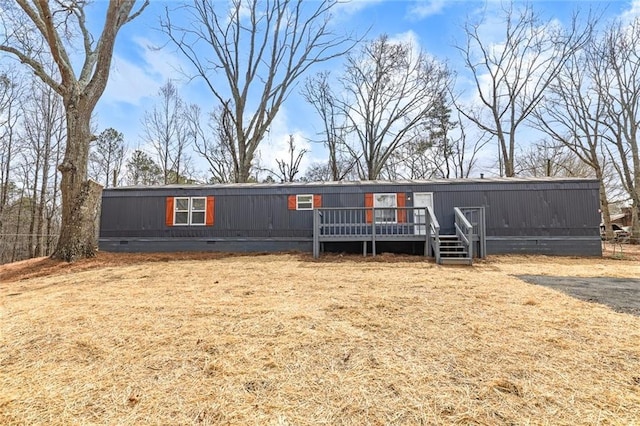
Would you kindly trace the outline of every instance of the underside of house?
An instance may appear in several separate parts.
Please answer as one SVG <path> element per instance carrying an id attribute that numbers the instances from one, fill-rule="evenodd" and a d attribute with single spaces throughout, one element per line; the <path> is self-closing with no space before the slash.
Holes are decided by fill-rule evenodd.
<path id="1" fill-rule="evenodd" d="M 373 255 L 385 251 L 400 251 L 433 257 L 440 263 L 471 263 L 474 257 L 506 253 L 601 256 L 598 182 L 591 179 L 533 179 L 502 178 L 416 181 L 378 181 L 260 184 L 178 185 L 105 189 L 103 195 L 99 243 L 101 250 L 125 252 L 194 251 L 252 252 L 301 251 L 320 256 L 323 251 L 355 251 Z"/>

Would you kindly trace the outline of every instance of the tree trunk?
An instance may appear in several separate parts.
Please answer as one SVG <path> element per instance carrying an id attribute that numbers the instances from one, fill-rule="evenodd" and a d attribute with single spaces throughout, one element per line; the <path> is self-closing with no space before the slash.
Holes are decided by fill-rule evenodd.
<path id="1" fill-rule="evenodd" d="M 635 196 L 632 200 L 631 213 L 632 218 L 631 227 L 631 234 L 630 243 L 635 244 L 640 244 L 640 199 L 637 190 Z"/>
<path id="2" fill-rule="evenodd" d="M 504 170 L 504 177 L 515 177 L 514 156 L 515 139 L 510 135 L 508 142 L 500 129 L 500 140 L 502 152 L 502 158 Z M 511 129 L 512 133 L 515 129 Z"/>
<path id="3" fill-rule="evenodd" d="M 33 190 L 31 196 L 31 202 L 29 210 L 30 217 L 29 228 L 27 239 L 27 245 L 30 259 L 35 257 L 35 248 L 37 237 L 37 235 L 35 235 L 37 218 L 38 186 L 40 166 L 40 152 L 36 152 L 37 158 L 35 164 L 33 187 Z"/>
<path id="4" fill-rule="evenodd" d="M 640 158 L 638 138 L 638 128 L 637 124 L 634 120 L 630 120 L 632 129 L 631 133 L 632 137 L 629 143 L 631 148 L 632 156 L 633 173 L 632 177 L 633 181 L 633 187 L 630 194 L 632 200 L 631 211 L 632 215 L 631 234 L 630 242 L 633 244 L 640 244 Z"/>
<path id="5" fill-rule="evenodd" d="M 245 153 L 241 153 L 240 168 L 238 175 L 238 183 L 246 183 L 250 181 L 252 165 L 251 159 L 247 158 L 249 156 Z"/>
<path id="6" fill-rule="evenodd" d="M 37 210 L 36 237 L 35 257 L 39 257 L 45 255 L 44 246 L 45 237 L 44 232 L 45 210 L 47 199 L 48 178 L 50 163 L 50 153 L 51 137 L 49 136 L 45 142 L 44 151 L 42 173 L 42 179 Z"/>
<path id="7" fill-rule="evenodd" d="M 10 262 L 14 262 L 18 260 L 18 247 L 19 241 L 21 237 L 21 223 L 23 207 L 24 199 L 24 187 L 20 194 L 17 216 L 16 225 L 15 229 L 16 229 L 13 243 L 11 259 Z"/>
<path id="8" fill-rule="evenodd" d="M 6 151 L 4 156 L 6 161 L 0 174 L 2 178 L 0 184 L 0 235 L 3 235 L 4 229 L 3 214 L 9 200 L 10 180 L 11 167 L 13 166 L 12 161 L 13 137 L 14 135 L 13 130 L 13 126 L 9 126 L 8 133 L 5 135 L 6 141 L 5 145 Z M 7 116 L 7 122 L 11 121 L 12 110 L 8 109 L 6 112 Z"/>
<path id="9" fill-rule="evenodd" d="M 113 56 L 116 37 L 121 27 L 139 16 L 149 4 L 151 0 L 144 0 L 137 10 L 133 11 L 137 0 L 111 0 L 106 7 L 105 21 L 98 38 L 89 31 L 90 26 L 86 19 L 89 1 L 54 2 L 21 0 L 16 2 L 24 14 L 19 14 L 19 29 L 30 37 L 4 37 L 0 44 L 0 50 L 14 56 L 33 71 L 42 81 L 62 97 L 65 109 L 67 132 L 67 144 L 63 161 L 57 168 L 61 172 L 62 224 L 59 241 L 52 257 L 68 261 L 95 255 L 97 247 L 96 232 L 96 222 L 102 186 L 87 179 L 88 155 L 91 140 L 90 123 L 92 112 L 106 87 Z M 85 41 L 74 47 L 72 52 L 67 52 L 66 39 L 70 36 Z M 50 72 L 48 62 L 42 62 L 41 52 L 52 59 L 56 68 Z M 57 18 L 61 13 L 74 19 Z M 34 42 L 42 47 L 33 51 Z M 76 66 L 81 64 L 81 68 L 77 71 Z"/>
<path id="10" fill-rule="evenodd" d="M 53 257 L 62 260 L 71 262 L 81 258 L 95 256 L 97 249 L 97 226 L 102 190 L 102 186 L 95 182 L 87 180 L 87 170 L 89 147 L 92 136 L 90 130 L 90 121 L 92 108 L 88 108 L 76 98 L 65 101 L 67 124 L 67 141 L 65 155 L 62 163 L 58 167 L 61 173 L 62 217 L 62 225 L 58 242 Z"/>
<path id="11" fill-rule="evenodd" d="M 53 227 L 54 218 L 58 216 L 58 194 L 59 188 L 58 183 L 59 173 L 53 173 L 53 182 L 52 186 L 53 192 L 51 195 L 51 209 L 47 213 L 47 221 L 46 234 L 47 238 L 46 243 L 46 254 L 47 256 L 51 255 L 54 250 L 54 244 L 58 241 L 59 226 Z M 56 146 L 54 164 L 58 164 L 62 154 L 61 143 L 62 137 L 57 137 L 57 142 Z"/>
<path id="12" fill-rule="evenodd" d="M 70 197 L 70 192 L 74 194 L 72 203 L 67 201 L 70 205 L 65 208 L 66 204 L 63 201 L 62 224 L 59 240 L 53 257 L 70 262 L 82 258 L 95 256 L 97 249 L 97 234 L 102 186 L 91 180 L 81 182 L 78 189 L 62 186 L 62 198 Z M 63 182 L 66 180 L 63 172 Z"/>
<path id="13" fill-rule="evenodd" d="M 603 179 L 600 177 L 599 182 L 600 189 L 599 192 L 600 201 L 602 216 L 602 220 L 605 225 L 605 237 L 609 240 L 613 238 L 613 232 L 611 224 L 610 216 L 610 212 L 609 205 L 606 194 L 606 190 Z"/>

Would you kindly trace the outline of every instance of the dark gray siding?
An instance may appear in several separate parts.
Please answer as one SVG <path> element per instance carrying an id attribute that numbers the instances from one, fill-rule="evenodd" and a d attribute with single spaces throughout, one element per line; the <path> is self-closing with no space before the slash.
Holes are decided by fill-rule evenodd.
<path id="1" fill-rule="evenodd" d="M 601 243 L 600 238 L 588 237 L 487 237 L 487 252 L 491 254 L 537 254 L 550 255 L 591 256 L 601 256 Z"/>
<path id="2" fill-rule="evenodd" d="M 105 250 L 130 251 L 214 250 L 227 251 L 247 251 L 310 250 L 312 235 L 312 211 L 287 210 L 287 196 L 298 194 L 322 194 L 323 207 L 364 207 L 364 193 L 407 192 L 407 205 L 412 206 L 412 192 L 433 192 L 434 210 L 444 233 L 453 233 L 454 207 L 486 207 L 487 248 L 489 253 L 535 253 L 581 255 L 600 255 L 598 182 L 594 180 L 546 179 L 538 180 L 516 179 L 477 179 L 471 180 L 408 182 L 375 182 L 316 184 L 230 185 L 106 189 L 103 195 L 101 220 L 100 247 Z M 167 196 L 215 196 L 215 226 L 169 227 L 165 226 L 165 201 Z"/>
<path id="3" fill-rule="evenodd" d="M 289 251 L 312 252 L 312 241 L 300 241 L 293 239 L 261 239 L 257 240 L 249 239 L 212 239 L 182 238 L 124 239 L 119 240 L 106 238 L 100 241 L 101 250 L 117 252 L 167 252 L 200 251 L 241 252 L 268 252 Z"/>
<path id="4" fill-rule="evenodd" d="M 519 188 L 465 192 L 458 191 L 440 192 L 434 197 L 436 214 L 446 232 L 452 231 L 453 219 L 453 208 L 457 206 L 461 207 L 484 206 L 486 210 L 486 221 L 487 235 L 493 236 L 598 236 L 597 224 L 599 223 L 599 202 L 596 191 L 587 188 L 579 189 L 569 189 L 561 188 Z"/>

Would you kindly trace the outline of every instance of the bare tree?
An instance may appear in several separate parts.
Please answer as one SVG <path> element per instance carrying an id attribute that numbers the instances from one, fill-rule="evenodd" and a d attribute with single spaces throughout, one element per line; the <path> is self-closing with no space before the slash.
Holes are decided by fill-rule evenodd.
<path id="1" fill-rule="evenodd" d="M 604 58 L 603 67 L 597 70 L 597 81 L 599 94 L 603 99 L 605 118 L 602 123 L 609 129 L 604 135 L 607 141 L 608 152 L 615 157 L 613 164 L 618 173 L 631 202 L 632 222 L 632 241 L 636 242 L 640 241 L 640 155 L 638 141 L 640 126 L 640 18 L 636 18 L 628 24 L 618 23 L 609 28 L 597 50 L 597 54 Z"/>
<path id="2" fill-rule="evenodd" d="M 20 123 L 22 112 L 20 105 L 23 101 L 24 89 L 24 79 L 13 70 L 9 70 L 0 74 L 0 236 L 5 232 L 5 209 L 8 205 L 12 191 L 12 170 L 16 166 L 15 161 L 17 133 L 17 129 Z M 3 238 L 5 244 L 7 240 Z"/>
<path id="3" fill-rule="evenodd" d="M 346 143 L 347 129 L 346 118 L 339 102 L 331 87 L 330 73 L 325 71 L 306 79 L 302 93 L 306 101 L 311 104 L 319 115 L 322 121 L 321 142 L 329 151 L 327 166 L 329 173 L 325 175 L 320 170 L 323 166 L 319 165 L 313 173 L 322 180 L 341 181 L 354 169 L 359 157 L 350 151 L 350 147 Z"/>
<path id="4" fill-rule="evenodd" d="M 464 27 L 466 43 L 457 47 L 461 54 L 474 82 L 479 100 L 478 108 L 461 108 L 460 112 L 480 128 L 498 139 L 501 173 L 508 177 L 515 176 L 515 157 L 518 132 L 541 101 L 549 85 L 559 74 L 565 62 L 588 42 L 591 36 L 593 23 L 590 18 L 583 28 L 575 15 L 566 31 L 555 20 L 543 21 L 530 3 L 517 10 L 512 2 L 503 9 L 505 34 L 504 39 L 498 44 L 483 38 L 481 27 L 483 22 L 473 23 L 467 22 Z"/>
<path id="5" fill-rule="evenodd" d="M 59 137 L 64 134 L 64 110 L 61 98 L 52 88 L 39 80 L 34 80 L 30 92 L 23 105 L 24 117 L 23 123 L 24 141 L 25 145 L 23 152 L 26 164 L 29 164 L 28 173 L 32 176 L 31 183 L 32 200 L 30 204 L 30 220 L 28 240 L 29 253 L 30 257 L 44 256 L 45 242 L 49 236 L 44 234 L 46 218 L 45 214 L 47 199 L 50 189 L 50 178 L 56 174 L 54 159 L 54 149 L 60 142 Z"/>
<path id="6" fill-rule="evenodd" d="M 605 172 L 607 165 L 607 158 L 603 135 L 608 129 L 604 124 L 606 107 L 605 100 L 599 93 L 598 86 L 599 74 L 604 71 L 606 58 L 594 50 L 594 41 L 566 61 L 558 75 L 549 85 L 544 101 L 534 113 L 535 126 L 551 138 L 552 143 L 547 145 L 559 144 L 569 150 L 572 155 L 591 168 L 593 176 L 600 181 L 600 204 L 603 217 L 609 238 L 613 235 L 610 223 L 610 211 L 606 185 L 607 179 Z M 543 167 L 547 176 L 556 174 L 554 168 L 560 164 L 563 168 L 575 169 L 576 165 L 572 163 L 573 158 L 568 158 L 563 150 L 553 149 L 544 149 L 540 152 L 545 155 Z M 535 161 L 539 168 L 541 158 Z M 559 153 L 562 158 L 557 158 Z"/>
<path id="7" fill-rule="evenodd" d="M 188 12 L 188 26 L 181 26 L 171 20 L 171 13 L 168 9 L 161 24 L 164 31 L 196 70 L 195 76 L 203 80 L 219 104 L 226 106 L 238 140 L 232 151 L 234 174 L 238 182 L 247 182 L 250 177 L 256 151 L 276 115 L 298 79 L 313 65 L 342 55 L 355 44 L 348 38 L 334 34 L 329 26 L 331 10 L 339 3 L 334 0 L 321 0 L 314 2 L 298 0 L 232 0 L 230 9 L 225 8 L 226 4 L 202 0 L 193 0 L 193 4 L 185 7 Z M 224 83 L 219 80 L 223 75 Z"/>
<path id="8" fill-rule="evenodd" d="M 237 174 L 238 170 L 234 155 L 237 139 L 230 111 L 227 104 L 220 106 L 209 115 L 209 120 L 206 126 L 202 125 L 201 109 L 196 105 L 191 105 L 188 113 L 189 124 L 194 141 L 194 150 L 206 160 L 209 166 L 210 182 L 219 183 L 237 182 L 240 178 Z"/>
<path id="9" fill-rule="evenodd" d="M 120 174 L 124 159 L 125 154 L 124 135 L 120 132 L 112 128 L 107 128 L 98 135 L 90 153 L 89 160 L 89 173 L 91 178 L 98 182 L 101 182 L 105 188 L 117 186 L 120 179 Z"/>
<path id="10" fill-rule="evenodd" d="M 188 109 L 173 82 L 169 81 L 159 89 L 160 102 L 150 111 L 146 113 L 143 120 L 146 141 L 152 145 L 156 152 L 158 163 L 163 171 L 164 179 L 164 184 L 179 183 L 180 176 L 188 176 L 189 172 L 190 158 L 188 154 L 188 149 L 193 139 L 190 126 Z"/>
<path id="11" fill-rule="evenodd" d="M 448 154 L 447 145 L 438 145 L 433 142 L 429 136 L 430 130 L 425 123 L 414 130 L 408 138 L 406 143 L 402 144 L 391 156 L 383 168 L 382 173 L 383 177 L 390 180 L 405 179 L 427 179 L 442 178 L 443 166 L 445 160 L 444 155 Z"/>
<path id="12" fill-rule="evenodd" d="M 328 162 L 312 162 L 307 168 L 305 174 L 301 179 L 301 180 L 309 182 L 319 182 L 334 181 L 332 171 Z M 354 163 L 353 160 L 344 158 L 344 160 L 338 160 L 338 169 L 343 171 L 340 180 L 358 180 L 359 178 L 354 167 Z"/>
<path id="13" fill-rule="evenodd" d="M 442 92 L 447 90 L 450 82 L 450 74 L 446 67 L 422 52 L 415 52 L 411 43 L 393 42 L 385 35 L 363 46 L 361 50 L 355 54 L 349 54 L 344 74 L 340 79 L 347 99 L 341 100 L 341 107 L 347 118 L 350 132 L 353 132 L 355 140 L 352 150 L 362 156 L 358 164 L 361 177 L 367 179 L 377 179 L 394 153 L 405 144 L 411 141 L 412 132 L 419 127 L 432 112 L 435 102 Z"/>
<path id="14" fill-rule="evenodd" d="M 288 159 L 276 159 L 278 170 L 277 177 L 283 182 L 294 182 L 300 170 L 300 164 L 305 155 L 308 151 L 305 149 L 297 149 L 295 141 L 294 135 L 289 135 L 288 144 Z"/>
<path id="15" fill-rule="evenodd" d="M 45 211 L 45 233 L 46 239 L 44 243 L 44 255 L 49 255 L 53 253 L 60 232 L 61 224 L 61 215 L 60 206 L 61 202 L 60 179 L 60 174 L 55 167 L 50 173 L 49 181 L 50 183 L 46 189 L 47 192 L 44 203 Z M 51 164 L 60 164 L 65 151 L 66 133 L 66 127 L 64 121 L 64 107 L 60 105 L 61 110 L 57 113 L 62 119 L 58 126 L 56 127 L 53 136 L 51 151 Z"/>
<path id="16" fill-rule="evenodd" d="M 27 162 L 22 162 L 17 166 L 20 170 L 18 173 L 21 178 L 20 189 L 16 188 L 16 195 L 18 195 L 15 202 L 8 209 L 12 218 L 13 227 L 14 231 L 13 235 L 13 241 L 11 247 L 11 255 L 7 255 L 6 259 L 11 262 L 29 258 L 29 249 L 27 245 L 27 239 L 23 237 L 28 234 L 28 222 L 25 224 L 24 212 L 30 210 L 30 205 L 34 200 L 26 195 L 31 183 L 28 171 L 30 166 Z"/>
<path id="17" fill-rule="evenodd" d="M 458 178 L 468 178 L 476 167 L 479 153 L 490 143 L 490 137 L 487 132 L 481 131 L 477 134 L 469 135 L 467 127 L 470 124 L 464 122 L 465 117 L 456 108 L 457 120 L 459 124 L 459 133 L 456 137 L 452 139 L 449 147 L 450 153 L 448 159 L 451 163 L 450 169 L 455 171 L 454 177 Z"/>
<path id="18" fill-rule="evenodd" d="M 525 149 L 517 160 L 516 165 L 516 169 L 521 176 L 544 177 L 556 176 L 563 177 L 595 177 L 594 171 L 590 166 L 585 163 L 563 144 L 553 144 L 546 140 L 539 143 L 532 144 Z"/>
<path id="19" fill-rule="evenodd" d="M 332 175 L 328 163 L 324 162 L 314 162 L 307 168 L 304 176 L 302 180 L 310 182 L 319 182 L 332 181 Z"/>
<path id="20" fill-rule="evenodd" d="M 52 3 L 47 0 L 15 0 L 19 10 L 14 14 L 4 12 L 14 5 L 3 4 L 2 24 L 3 32 L 0 36 L 0 50 L 15 56 L 62 97 L 66 115 L 67 139 L 65 157 L 58 167 L 62 175 L 61 183 L 62 199 L 62 227 L 54 257 L 70 261 L 95 254 L 97 246 L 95 228 L 101 191 L 101 187 L 87 178 L 89 148 L 92 137 L 90 123 L 93 111 L 107 84 L 116 36 L 121 28 L 140 14 L 150 2 L 145 0 L 138 10 L 134 12 L 135 0 L 111 0 L 106 8 L 105 21 L 100 35 L 96 40 L 90 32 L 86 19 L 87 2 L 79 0 Z M 45 54 L 50 55 L 57 67 L 55 74 L 48 72 L 43 64 Z M 82 47 L 70 54 L 71 35 L 78 35 Z M 81 64 L 79 72 L 74 69 L 74 64 Z"/>
<path id="21" fill-rule="evenodd" d="M 413 130 L 409 142 L 403 145 L 392 157 L 388 169 L 394 168 L 392 176 L 397 179 L 467 178 L 475 165 L 477 153 L 487 142 L 487 138 L 479 137 L 474 144 L 468 144 L 466 130 L 462 124 L 461 118 L 458 113 L 457 122 L 451 119 L 453 100 L 450 100 L 446 93 L 441 92 L 435 98 L 430 112 L 420 124 Z"/>
<path id="22" fill-rule="evenodd" d="M 56 163 L 56 154 L 60 140 L 60 130 L 64 128 L 64 112 L 59 94 L 36 78 L 29 80 L 12 67 L 0 76 L 0 213 L 0 262 L 22 259 L 51 253 L 49 242 L 57 240 L 57 230 L 46 226 L 49 215 L 60 213 L 50 209 L 58 191 L 53 186 L 57 181 L 58 174 L 54 167 Z"/>

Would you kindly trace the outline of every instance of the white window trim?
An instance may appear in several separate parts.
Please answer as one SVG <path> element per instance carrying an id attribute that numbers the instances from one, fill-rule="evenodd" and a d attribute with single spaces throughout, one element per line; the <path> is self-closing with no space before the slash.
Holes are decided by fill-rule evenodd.
<path id="1" fill-rule="evenodd" d="M 206 197 L 191 197 L 189 205 L 189 222 L 190 226 L 205 226 L 206 224 L 207 201 Z M 204 210 L 194 210 L 193 205 L 194 200 L 204 200 Z M 203 219 L 202 223 L 193 223 L 193 213 L 199 213 L 199 212 L 203 213 Z"/>
<path id="2" fill-rule="evenodd" d="M 385 221 L 381 222 L 376 220 L 375 213 L 374 218 L 375 223 L 388 224 L 393 224 L 397 223 L 398 216 L 397 205 L 397 193 L 373 193 L 373 206 L 375 210 L 394 209 L 394 221 Z M 386 206 L 376 206 L 377 202 L 377 196 L 393 196 L 395 201 L 394 206 L 390 207 Z"/>
<path id="3" fill-rule="evenodd" d="M 173 222 L 173 226 L 206 226 L 206 221 L 207 197 L 174 197 L 174 207 Z M 203 223 L 193 223 L 192 218 L 192 213 L 203 212 Z M 193 200 L 198 199 L 204 200 L 204 210 L 195 210 L 193 207 Z M 185 211 L 187 214 L 187 223 L 176 223 L 176 217 L 178 213 L 184 213 Z M 185 200 L 185 198 L 188 202 L 188 210 L 178 210 L 178 200 Z"/>
<path id="4" fill-rule="evenodd" d="M 313 194 L 300 194 L 296 195 L 296 210 L 313 210 L 313 203 L 314 199 L 313 198 Z M 304 207 L 300 207 L 300 197 L 310 197 L 310 202 L 311 206 L 308 208 Z"/>
<path id="5" fill-rule="evenodd" d="M 189 214 L 190 201 L 189 197 L 174 197 L 174 205 L 173 222 L 173 226 L 189 226 L 189 222 L 190 212 Z M 185 223 L 177 223 L 177 222 L 176 218 L 178 213 L 183 213 L 186 212 L 187 214 L 187 222 Z M 178 210 L 178 201 L 180 200 L 184 200 L 186 199 L 187 201 L 187 210 Z"/>

